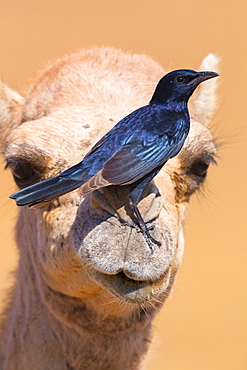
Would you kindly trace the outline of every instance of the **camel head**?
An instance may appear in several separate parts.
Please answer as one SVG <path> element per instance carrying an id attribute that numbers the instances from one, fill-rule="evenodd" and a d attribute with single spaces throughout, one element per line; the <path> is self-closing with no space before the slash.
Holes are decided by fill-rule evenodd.
<path id="1" fill-rule="evenodd" d="M 82 300 L 89 306 L 107 307 L 114 312 L 124 306 L 134 307 L 145 304 L 151 310 L 154 305 L 160 306 L 169 293 L 182 258 L 184 245 L 183 227 L 191 195 L 199 189 L 204 182 L 209 164 L 214 163 L 215 145 L 208 127 L 216 108 L 216 80 L 210 80 L 199 86 L 190 102 L 191 127 L 189 136 L 181 152 L 167 163 L 145 190 L 139 208 L 146 221 L 155 226 L 153 234 L 163 244 L 151 252 L 142 235 L 134 228 L 124 225 L 119 219 L 131 221 L 127 200 L 128 188 L 110 186 L 94 192 L 82 198 L 77 190 L 35 209 L 19 208 L 16 237 L 20 253 L 20 267 L 24 275 L 37 281 L 38 290 L 48 304 L 52 305 L 49 296 L 54 293 L 60 299 Z M 148 103 L 158 81 L 165 73 L 159 65 L 146 56 L 128 54 L 111 48 L 98 48 L 68 56 L 50 65 L 37 78 L 24 98 L 4 85 L 0 85 L 0 140 L 6 165 L 12 172 L 17 188 L 22 188 L 55 175 L 79 162 L 95 142 L 122 118 L 135 109 Z M 218 70 L 218 58 L 210 53 L 203 61 L 200 70 Z"/>

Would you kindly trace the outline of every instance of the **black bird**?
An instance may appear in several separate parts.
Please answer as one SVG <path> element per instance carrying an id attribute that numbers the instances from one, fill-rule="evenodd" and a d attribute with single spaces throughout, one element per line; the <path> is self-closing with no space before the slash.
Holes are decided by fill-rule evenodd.
<path id="1" fill-rule="evenodd" d="M 162 245 L 149 234 L 151 228 L 147 227 L 139 211 L 138 206 L 144 188 L 156 175 L 168 160 L 178 154 L 182 147 L 189 132 L 190 126 L 190 119 L 187 104 L 188 100 L 198 85 L 205 80 L 216 77 L 217 73 L 208 71 L 198 72 L 191 70 L 176 70 L 165 75 L 159 82 L 149 104 L 136 110 L 121 120 L 92 147 L 81 162 L 66 170 L 57 176 L 38 183 L 21 190 L 11 195 L 10 199 L 15 199 L 18 206 L 28 205 L 30 207 L 40 205 L 75 189 L 81 187 L 81 194 L 84 195 L 96 189 L 112 185 L 131 185 L 128 197 L 131 208 L 136 217 L 138 223 L 128 223 L 137 226 L 143 234 L 149 246 L 153 250 L 153 244 Z"/>

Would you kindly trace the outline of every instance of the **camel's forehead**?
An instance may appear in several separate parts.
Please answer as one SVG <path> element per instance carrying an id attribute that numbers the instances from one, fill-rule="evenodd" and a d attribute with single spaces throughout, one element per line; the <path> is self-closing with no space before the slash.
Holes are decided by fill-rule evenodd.
<path id="1" fill-rule="evenodd" d="M 22 121 L 24 122 L 40 118 L 45 115 L 54 114 L 59 108 L 72 107 L 90 107 L 91 111 L 96 110 L 104 112 L 105 110 L 109 111 L 124 110 L 132 109 L 147 104 L 157 83 L 164 73 L 163 69 L 154 61 L 145 55 L 127 54 L 119 50 L 108 48 L 100 48 L 82 52 L 58 60 L 41 73 L 31 87 L 27 95 L 23 111 Z"/>

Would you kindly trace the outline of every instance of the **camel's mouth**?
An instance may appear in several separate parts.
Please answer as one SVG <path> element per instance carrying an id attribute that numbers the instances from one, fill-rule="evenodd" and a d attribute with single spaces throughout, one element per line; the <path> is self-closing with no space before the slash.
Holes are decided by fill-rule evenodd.
<path id="1" fill-rule="evenodd" d="M 137 280 L 130 278 L 122 271 L 114 275 L 105 274 L 98 271 L 94 271 L 90 270 L 90 275 L 105 289 L 122 300 L 131 303 L 143 303 L 150 300 L 155 296 L 165 291 L 169 284 L 171 272 L 171 267 L 160 278 L 154 281 L 148 280 Z"/>

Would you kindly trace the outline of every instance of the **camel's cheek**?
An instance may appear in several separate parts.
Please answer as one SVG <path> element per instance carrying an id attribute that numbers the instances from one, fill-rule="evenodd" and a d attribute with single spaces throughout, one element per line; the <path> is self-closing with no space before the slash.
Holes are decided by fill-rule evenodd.
<path id="1" fill-rule="evenodd" d="M 176 190 L 170 174 L 173 170 L 174 165 L 176 165 L 176 158 L 170 163 L 168 162 L 165 166 L 160 172 L 155 179 L 155 182 L 159 189 L 164 201 L 163 206 L 169 217 L 170 228 L 171 228 L 173 234 L 173 238 L 174 246 L 176 249 L 174 252 L 174 258 L 173 265 L 179 266 L 181 264 L 184 248 L 184 223 L 189 207 L 188 201 L 186 201 L 179 203 L 176 200 Z M 162 224 L 167 225 L 168 220 L 167 216 L 162 217 L 162 213 L 159 221 L 160 221 L 162 228 Z"/>
<path id="2" fill-rule="evenodd" d="M 35 267 L 33 272 L 41 283 L 39 286 L 47 285 L 53 289 L 72 296 L 77 296 L 80 289 L 87 280 L 87 275 L 84 270 L 82 262 L 71 245 L 69 237 L 69 232 L 75 218 L 77 210 L 71 197 L 71 201 L 59 207 L 48 210 L 45 206 L 35 209 L 22 208 L 20 214 L 18 224 L 17 235 L 18 239 L 22 241 L 20 248 L 30 248 L 27 252 L 32 263 Z"/>

